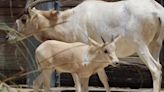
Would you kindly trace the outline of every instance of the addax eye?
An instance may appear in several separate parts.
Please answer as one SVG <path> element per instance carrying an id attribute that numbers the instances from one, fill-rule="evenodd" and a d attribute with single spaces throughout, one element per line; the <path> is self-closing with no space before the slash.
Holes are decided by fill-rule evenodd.
<path id="1" fill-rule="evenodd" d="M 26 23 L 26 19 L 25 18 L 21 18 L 23 19 L 21 20 L 24 25 Z"/>
<path id="2" fill-rule="evenodd" d="M 27 16 L 25 14 L 23 17 L 22 15 L 21 21 L 24 25 L 25 24 L 27 20 Z"/>
<path id="3" fill-rule="evenodd" d="M 108 52 L 105 48 L 104 53 L 106 53 L 107 55 Z"/>

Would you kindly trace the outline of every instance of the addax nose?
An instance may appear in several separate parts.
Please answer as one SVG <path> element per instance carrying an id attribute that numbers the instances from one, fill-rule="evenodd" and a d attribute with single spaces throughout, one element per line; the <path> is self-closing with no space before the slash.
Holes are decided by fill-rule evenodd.
<path id="1" fill-rule="evenodd" d="M 120 65 L 119 60 L 120 59 L 117 59 L 113 60 L 113 65 L 116 66 L 116 67 Z"/>
<path id="2" fill-rule="evenodd" d="M 118 62 L 114 62 L 114 65 L 120 65 L 120 63 Z"/>
<path id="3" fill-rule="evenodd" d="M 5 40 L 8 40 L 9 38 L 9 36 L 7 34 L 5 37 Z"/>

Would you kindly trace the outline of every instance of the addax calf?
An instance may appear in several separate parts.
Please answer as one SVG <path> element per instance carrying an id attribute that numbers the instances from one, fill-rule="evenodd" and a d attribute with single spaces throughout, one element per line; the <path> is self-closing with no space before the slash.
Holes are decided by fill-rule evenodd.
<path id="1" fill-rule="evenodd" d="M 115 42 L 121 37 L 119 36 L 111 43 L 99 44 L 94 41 L 90 39 L 91 43 L 91 45 L 87 45 L 83 43 L 78 42 L 74 43 L 67 43 L 54 40 L 49 40 L 42 43 L 36 50 L 36 60 L 39 66 L 39 67 L 42 71 L 41 73 L 36 79 L 33 86 L 34 88 L 34 92 L 38 92 L 39 87 L 42 83 L 43 81 L 45 88 L 45 92 L 49 92 L 50 88 L 50 77 L 52 73 L 55 69 L 60 72 L 64 72 L 71 73 L 73 77 L 76 87 L 78 92 L 88 92 L 88 81 L 90 76 L 95 73 L 103 69 L 110 64 L 112 64 L 112 57 L 116 57 L 117 56 L 113 56 L 115 52 L 116 47 L 115 46 Z M 107 45 L 113 50 L 110 52 L 108 52 L 105 48 Z"/>

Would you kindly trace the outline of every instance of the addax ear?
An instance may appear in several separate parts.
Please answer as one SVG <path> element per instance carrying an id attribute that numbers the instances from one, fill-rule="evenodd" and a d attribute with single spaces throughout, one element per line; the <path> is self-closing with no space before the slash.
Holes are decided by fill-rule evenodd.
<path id="1" fill-rule="evenodd" d="M 48 19 L 53 19 L 53 18 L 58 16 L 58 12 L 54 10 L 50 10 L 48 11 L 41 11 L 41 14 Z"/>
<path id="2" fill-rule="evenodd" d="M 50 13 L 51 16 L 54 17 L 52 16 L 56 16 L 60 13 L 54 10 L 51 10 Z"/>
<path id="3" fill-rule="evenodd" d="M 34 6 L 32 9 L 28 9 L 29 15 L 31 16 L 36 15 L 36 12 L 37 10 Z"/>
<path id="4" fill-rule="evenodd" d="M 121 38 L 121 35 L 116 36 L 113 40 L 113 37 L 111 43 L 105 42 L 102 46 L 102 48 L 106 47 L 107 45 L 114 44 Z"/>
<path id="5" fill-rule="evenodd" d="M 120 39 L 121 39 L 121 35 L 119 35 L 115 37 L 114 40 L 111 41 L 115 43 Z"/>
<path id="6" fill-rule="evenodd" d="M 75 13 L 74 12 L 73 10 L 67 10 L 61 14 L 61 16 L 64 20 L 68 18 Z"/>
<path id="7" fill-rule="evenodd" d="M 30 20 L 31 21 L 38 17 L 37 13 L 32 13 L 34 14 L 29 17 L 31 17 Z"/>
<path id="8" fill-rule="evenodd" d="M 94 40 L 89 37 L 88 38 L 89 44 L 97 47 L 101 47 L 99 46 L 101 45 Z"/>
<path id="9" fill-rule="evenodd" d="M 100 44 L 98 43 L 94 40 L 89 37 L 88 36 L 88 41 L 90 46 L 90 50 L 88 50 L 92 53 L 94 53 L 102 46 L 98 45 Z"/>

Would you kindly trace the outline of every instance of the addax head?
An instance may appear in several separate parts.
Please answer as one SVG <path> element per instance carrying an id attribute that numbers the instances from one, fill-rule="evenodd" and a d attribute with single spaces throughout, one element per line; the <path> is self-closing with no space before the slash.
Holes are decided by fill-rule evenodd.
<path id="1" fill-rule="evenodd" d="M 39 32 L 40 31 L 53 29 L 52 28 L 55 26 L 59 24 L 62 24 L 60 23 L 59 22 L 60 18 L 64 18 L 63 17 L 59 17 L 60 14 L 59 11 L 53 10 L 44 11 L 42 10 L 38 10 L 34 8 L 33 7 L 38 4 L 44 2 L 51 1 L 53 0 L 37 0 L 27 5 L 26 6 L 24 14 L 18 19 L 16 21 L 17 26 L 17 30 L 24 36 L 27 36 L 28 37 Z"/>
<path id="2" fill-rule="evenodd" d="M 16 21 L 17 26 L 17 30 L 25 36 L 34 34 L 43 29 L 48 28 L 52 26 L 51 21 L 55 22 L 53 23 L 55 24 L 57 20 L 57 12 L 54 10 L 44 11 L 35 9 L 34 7 L 33 9 L 32 9 L 27 13 L 26 13 L 18 19 Z M 53 19 L 51 18 L 53 15 Z"/>
<path id="3" fill-rule="evenodd" d="M 116 41 L 120 39 L 120 36 L 116 37 L 114 40 L 113 39 L 111 43 L 105 42 L 102 44 L 97 43 L 97 42 L 90 38 L 89 39 L 90 44 L 91 42 L 90 49 L 90 53 L 94 55 L 94 56 L 93 59 L 94 57 L 97 61 L 98 62 L 107 62 L 112 65 L 114 65 L 118 63 L 119 61 L 118 56 L 117 58 L 115 51 L 116 51 L 116 47 L 115 43 L 118 42 Z"/>

